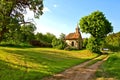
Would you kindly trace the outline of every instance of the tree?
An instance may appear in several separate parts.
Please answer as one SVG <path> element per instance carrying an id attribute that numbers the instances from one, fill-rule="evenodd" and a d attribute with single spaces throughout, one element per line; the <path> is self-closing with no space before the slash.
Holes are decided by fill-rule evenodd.
<path id="1" fill-rule="evenodd" d="M 43 14 L 42 9 L 43 11 L 43 0 L 1 0 L 0 3 L 0 41 L 1 41 L 4 34 L 5 33 L 10 31 L 8 30 L 14 26 L 15 27 L 17 26 L 15 25 L 25 24 L 26 22 L 24 20 L 24 15 L 26 12 L 26 8 L 27 8 L 34 12 L 34 16 L 35 18 L 39 18 L 39 16 Z"/>
<path id="2" fill-rule="evenodd" d="M 95 47 L 98 51 L 101 49 L 98 49 L 101 44 L 100 45 L 101 41 L 105 40 L 104 39 L 107 35 L 109 33 L 113 31 L 113 26 L 112 28 L 111 24 L 106 18 L 103 13 L 99 11 L 96 11 L 92 13 L 91 14 L 80 19 L 80 23 L 79 24 L 82 32 L 88 33 L 92 35 L 91 36 L 96 40 L 94 42 L 96 43 L 96 47 Z"/>
<path id="3" fill-rule="evenodd" d="M 52 43 L 52 40 L 57 37 L 53 34 L 48 32 L 44 35 L 44 41 L 49 42 L 47 43 Z"/>
<path id="4" fill-rule="evenodd" d="M 35 36 L 36 40 L 41 41 L 45 40 L 44 39 L 44 35 L 41 33 L 37 32 L 37 34 Z"/>
<path id="5" fill-rule="evenodd" d="M 41 34 L 43 33 L 37 33 L 35 36 L 35 37 L 38 42 L 39 40 L 41 44 L 45 45 L 46 48 L 47 47 L 52 47 L 52 40 L 57 37 L 53 34 L 51 33 Z M 44 47 L 44 46 L 42 46 L 40 47 Z"/>
<path id="6" fill-rule="evenodd" d="M 64 40 L 65 40 L 65 34 L 63 33 L 61 33 L 59 39 Z"/>
<path id="7" fill-rule="evenodd" d="M 86 47 L 86 48 L 93 52 L 98 53 L 100 53 L 100 45 L 99 47 L 100 43 L 99 44 L 100 40 L 93 37 L 91 37 L 88 39 L 88 43 Z"/>
<path id="8" fill-rule="evenodd" d="M 9 32 L 4 34 L 2 42 L 6 42 L 6 44 L 20 45 L 18 44 L 23 43 L 29 43 L 29 41 L 33 40 L 35 36 L 34 37 L 34 32 L 36 29 L 35 25 L 31 23 L 27 23 L 27 24 L 22 25 L 18 28 L 17 29 L 13 29 L 13 28 L 9 30 Z"/>
<path id="9" fill-rule="evenodd" d="M 22 38 L 22 42 L 29 42 L 29 41 L 34 39 L 34 31 L 36 30 L 36 26 L 35 25 L 31 23 L 27 23 L 27 24 L 22 25 L 20 29 L 21 35 L 23 36 L 21 36 Z"/>
<path id="10" fill-rule="evenodd" d="M 67 45 L 64 41 L 60 39 L 55 38 L 52 40 L 52 44 L 53 48 L 62 49 L 64 49 Z"/>
<path id="11" fill-rule="evenodd" d="M 83 41 L 83 48 L 87 48 L 86 47 L 88 43 L 88 38 L 84 38 Z"/>

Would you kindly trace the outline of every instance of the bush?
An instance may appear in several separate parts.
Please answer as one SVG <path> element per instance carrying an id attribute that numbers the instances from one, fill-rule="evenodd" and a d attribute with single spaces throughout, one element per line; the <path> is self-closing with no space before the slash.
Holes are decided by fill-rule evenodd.
<path id="1" fill-rule="evenodd" d="M 88 43 L 88 38 L 84 38 L 86 39 L 83 39 L 83 48 L 87 48 L 86 47 Z"/>
<path id="2" fill-rule="evenodd" d="M 63 49 L 68 45 L 62 40 L 54 38 L 52 41 L 52 44 L 53 48 L 62 49 Z"/>
<path id="3" fill-rule="evenodd" d="M 28 43 L 24 43 L 22 42 L 18 44 L 7 42 L 2 42 L 1 41 L 0 46 L 9 47 L 31 47 L 33 46 Z"/>
<path id="4" fill-rule="evenodd" d="M 100 41 L 97 39 L 93 37 L 89 38 L 87 46 L 86 45 L 87 49 L 88 49 L 93 52 L 98 53 L 100 53 Z"/>
<path id="5" fill-rule="evenodd" d="M 38 47 L 51 47 L 53 46 L 49 43 L 41 41 L 36 40 L 32 40 L 31 42 L 30 40 L 30 44 L 33 46 Z"/>

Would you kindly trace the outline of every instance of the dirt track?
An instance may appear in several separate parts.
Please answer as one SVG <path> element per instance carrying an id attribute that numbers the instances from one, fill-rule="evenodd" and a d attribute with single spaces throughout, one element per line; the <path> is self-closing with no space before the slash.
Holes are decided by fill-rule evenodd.
<path id="1" fill-rule="evenodd" d="M 99 61 L 98 61 L 95 63 L 89 66 L 85 66 L 88 64 L 92 61 L 96 59 L 96 58 L 93 59 L 89 61 L 87 61 L 79 65 L 73 67 L 64 71 L 64 72 L 57 74 L 55 74 L 55 75 L 51 77 L 47 77 L 42 80 L 93 80 L 94 73 L 96 72 L 99 67 L 108 57 L 107 55 L 103 60 Z"/>

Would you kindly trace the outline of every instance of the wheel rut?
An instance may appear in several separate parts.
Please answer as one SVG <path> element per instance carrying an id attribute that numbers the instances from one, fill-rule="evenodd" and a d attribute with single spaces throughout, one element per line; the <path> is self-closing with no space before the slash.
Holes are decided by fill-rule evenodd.
<path id="1" fill-rule="evenodd" d="M 43 78 L 42 80 L 92 80 L 95 73 L 98 69 L 101 64 L 106 60 L 107 60 L 109 56 L 107 55 L 103 55 L 105 56 L 102 55 L 100 56 L 99 56 L 91 60 L 85 62 L 79 65 L 73 67 L 65 70 L 65 71 L 58 74 L 56 74 L 50 77 Z M 90 65 L 87 65 L 93 62 L 94 60 L 94 63 Z M 100 60 L 98 59 L 101 57 L 102 57 Z"/>

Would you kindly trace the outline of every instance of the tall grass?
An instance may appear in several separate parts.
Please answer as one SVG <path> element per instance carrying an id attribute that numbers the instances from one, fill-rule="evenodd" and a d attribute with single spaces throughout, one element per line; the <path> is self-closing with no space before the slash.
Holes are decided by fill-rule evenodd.
<path id="1" fill-rule="evenodd" d="M 108 78 L 112 78 L 116 80 L 116 79 L 119 80 L 120 80 L 120 52 L 112 54 L 111 54 L 108 60 L 102 65 L 100 69 L 97 73 L 97 75 L 96 73 L 97 77 Z"/>
<path id="2" fill-rule="evenodd" d="M 89 59 L 93 58 L 97 56 L 97 54 L 94 54 L 89 51 L 85 50 L 79 51 L 70 51 L 58 50 L 50 48 L 16 48 L 0 47 L 0 80 L 39 80 L 46 76 L 49 76 L 62 71 L 68 68 L 77 64 L 79 64 Z"/>

